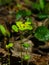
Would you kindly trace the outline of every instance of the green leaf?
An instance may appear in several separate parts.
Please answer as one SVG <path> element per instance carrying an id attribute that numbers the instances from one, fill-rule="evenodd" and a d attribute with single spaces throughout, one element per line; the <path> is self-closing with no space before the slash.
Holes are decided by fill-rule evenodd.
<path id="1" fill-rule="evenodd" d="M 16 14 L 16 19 L 18 20 L 22 17 L 30 16 L 32 14 L 30 10 L 19 10 Z"/>
<path id="2" fill-rule="evenodd" d="M 43 41 L 48 41 L 49 39 L 49 31 L 45 26 L 41 26 L 37 28 L 35 32 L 35 36 L 38 40 Z"/>
<path id="3" fill-rule="evenodd" d="M 8 4 L 12 2 L 12 0 L 0 0 L 0 5 L 4 5 L 8 3 Z"/>
<path id="4" fill-rule="evenodd" d="M 30 46 L 30 44 L 26 43 L 24 43 L 22 44 L 24 48 L 29 48 Z"/>
<path id="5" fill-rule="evenodd" d="M 32 3 L 31 5 L 33 9 L 36 9 L 40 11 L 40 7 L 38 3 Z"/>
<path id="6" fill-rule="evenodd" d="M 27 21 L 26 20 L 25 25 L 29 25 L 33 23 L 28 21 Z"/>
<path id="7" fill-rule="evenodd" d="M 44 9 L 45 5 L 45 0 L 39 0 L 39 5 L 42 10 Z"/>
<path id="8" fill-rule="evenodd" d="M 19 2 L 17 5 L 18 8 L 21 8 L 22 6 Z"/>
<path id="9" fill-rule="evenodd" d="M 33 29 L 32 22 L 27 21 L 26 23 L 25 21 L 25 28 L 28 30 L 32 30 Z"/>
<path id="10" fill-rule="evenodd" d="M 7 45 L 6 44 L 6 48 L 9 49 L 9 46 Z"/>
<path id="11" fill-rule="evenodd" d="M 32 18 L 31 17 L 27 17 L 26 20 L 27 21 L 32 22 Z"/>
<path id="12" fill-rule="evenodd" d="M 19 30 L 21 31 L 25 31 L 26 30 L 24 24 L 22 24 L 21 26 L 20 24 Z"/>
<path id="13" fill-rule="evenodd" d="M 7 50 L 8 49 L 13 47 L 13 43 L 8 43 L 10 44 L 6 45 Z"/>
<path id="14" fill-rule="evenodd" d="M 37 18 L 41 20 L 46 18 L 49 17 L 49 15 L 43 14 L 37 14 Z"/>
<path id="15" fill-rule="evenodd" d="M 33 28 L 30 21 L 29 23 L 28 21 L 24 23 L 21 21 L 17 21 L 16 24 L 18 26 L 19 30 L 23 31 L 28 30 L 32 30 Z"/>
<path id="16" fill-rule="evenodd" d="M 13 47 L 13 43 L 9 43 L 8 45 L 10 47 L 8 48 Z"/>
<path id="17" fill-rule="evenodd" d="M 21 21 L 17 21 L 16 24 L 18 27 L 24 23 Z"/>
<path id="18" fill-rule="evenodd" d="M 25 29 L 25 27 L 22 21 L 17 21 L 16 24 L 18 27 L 20 31 L 24 31 Z"/>
<path id="19" fill-rule="evenodd" d="M 29 60 L 30 59 L 30 55 L 26 54 L 27 55 L 24 55 L 23 59 L 25 60 Z"/>
<path id="20" fill-rule="evenodd" d="M 16 25 L 12 25 L 12 29 L 14 32 L 18 32 L 18 29 Z"/>
<path id="21" fill-rule="evenodd" d="M 26 10 L 26 16 L 30 16 L 32 13 L 30 10 Z"/>
<path id="22" fill-rule="evenodd" d="M 2 25 L 0 25 L 0 30 L 3 35 L 6 36 L 6 30 L 4 26 Z"/>
<path id="23" fill-rule="evenodd" d="M 16 14 L 16 19 L 19 20 L 22 16 L 22 12 L 19 10 Z"/>
<path id="24" fill-rule="evenodd" d="M 25 4 L 29 4 L 31 2 L 28 0 L 24 0 Z"/>
<path id="25" fill-rule="evenodd" d="M 33 29 L 32 26 L 27 27 L 28 30 L 32 30 Z"/>

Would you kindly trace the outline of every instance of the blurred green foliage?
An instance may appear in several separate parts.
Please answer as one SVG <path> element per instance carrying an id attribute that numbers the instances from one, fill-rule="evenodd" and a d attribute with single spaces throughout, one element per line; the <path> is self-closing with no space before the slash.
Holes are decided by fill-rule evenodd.
<path id="1" fill-rule="evenodd" d="M 31 4 L 33 8 L 38 10 L 41 11 L 39 10 L 44 10 L 45 6 L 45 0 L 40 0 L 37 2 L 32 2 Z"/>
<path id="2" fill-rule="evenodd" d="M 6 30 L 4 26 L 2 25 L 0 25 L 0 31 L 5 37 L 6 35 Z"/>
<path id="3" fill-rule="evenodd" d="M 24 48 L 29 48 L 30 46 L 30 44 L 26 43 L 24 43 L 22 44 Z"/>
<path id="4" fill-rule="evenodd" d="M 22 21 L 17 21 L 16 24 L 18 27 L 20 31 L 31 30 L 33 29 L 32 24 L 32 22 L 28 21 L 27 20 L 24 24 Z"/>
<path id="5" fill-rule="evenodd" d="M 6 44 L 6 48 L 8 49 L 13 47 L 13 43 L 10 42 L 7 46 Z"/>
<path id="6" fill-rule="evenodd" d="M 39 0 L 39 5 L 42 10 L 45 8 L 45 0 Z"/>
<path id="7" fill-rule="evenodd" d="M 49 15 L 47 14 L 37 14 L 37 18 L 41 20 L 43 20 L 49 17 Z"/>
<path id="8" fill-rule="evenodd" d="M 0 31 L 3 36 L 6 36 L 10 37 L 10 32 L 6 30 L 6 28 L 2 25 L 0 23 Z"/>
<path id="9" fill-rule="evenodd" d="M 35 36 L 38 40 L 43 41 L 48 41 L 49 39 L 49 31 L 45 26 L 41 26 L 37 28 L 35 32 Z"/>
<path id="10" fill-rule="evenodd" d="M 16 25 L 12 25 L 12 30 L 16 32 L 18 32 L 18 29 Z"/>
<path id="11" fill-rule="evenodd" d="M 30 55 L 27 54 L 23 56 L 24 61 L 25 60 L 29 60 L 30 59 Z"/>
<path id="12" fill-rule="evenodd" d="M 22 17 L 30 16 L 32 13 L 30 10 L 18 10 L 18 12 L 16 14 L 16 19 L 18 20 Z"/>
<path id="13" fill-rule="evenodd" d="M 12 2 L 12 0 L 0 0 L 0 5 L 4 5 Z"/>
<path id="14" fill-rule="evenodd" d="M 49 14 L 49 2 L 47 2 L 45 6 L 45 8 L 44 12 L 47 14 Z"/>

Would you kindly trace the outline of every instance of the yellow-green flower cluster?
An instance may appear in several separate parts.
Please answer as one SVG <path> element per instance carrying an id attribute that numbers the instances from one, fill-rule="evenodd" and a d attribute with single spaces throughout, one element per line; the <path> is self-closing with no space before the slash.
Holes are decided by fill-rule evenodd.
<path id="1" fill-rule="evenodd" d="M 33 23 L 26 21 L 28 22 L 23 23 L 22 21 L 17 21 L 15 26 L 14 24 L 12 27 L 12 29 L 16 32 L 18 32 L 20 29 L 20 31 L 31 30 L 33 29 L 32 24 Z"/>

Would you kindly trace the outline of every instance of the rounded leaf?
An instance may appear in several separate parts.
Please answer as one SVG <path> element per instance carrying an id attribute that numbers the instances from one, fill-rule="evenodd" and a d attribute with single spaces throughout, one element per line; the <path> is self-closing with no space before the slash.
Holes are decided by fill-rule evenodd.
<path id="1" fill-rule="evenodd" d="M 32 22 L 26 21 L 25 23 L 26 25 L 31 24 L 32 24 Z"/>
<path id="2" fill-rule="evenodd" d="M 35 32 L 35 37 L 41 41 L 48 41 L 49 39 L 49 31 L 45 26 L 41 26 L 37 28 Z"/>
<path id="3" fill-rule="evenodd" d="M 23 24 L 22 21 L 17 21 L 16 24 L 18 27 Z"/>
<path id="4" fill-rule="evenodd" d="M 10 47 L 8 48 L 13 47 L 13 43 L 9 43 L 8 45 Z"/>
<path id="5" fill-rule="evenodd" d="M 26 16 L 30 16 L 32 13 L 30 10 L 26 10 Z"/>
<path id="6" fill-rule="evenodd" d="M 29 60 L 30 59 L 30 55 L 26 54 L 28 55 L 24 55 L 23 59 L 25 60 Z"/>
<path id="7" fill-rule="evenodd" d="M 27 21 L 26 23 L 25 21 L 25 28 L 28 30 L 32 30 L 33 28 L 31 24 L 33 23 Z"/>
<path id="8" fill-rule="evenodd" d="M 0 30 L 3 35 L 6 36 L 6 30 L 4 26 L 2 25 L 0 25 Z"/>
<path id="9" fill-rule="evenodd" d="M 29 48 L 30 46 L 30 44 L 26 43 L 24 43 L 22 44 L 24 48 Z"/>
<path id="10" fill-rule="evenodd" d="M 13 43 L 8 43 L 10 44 L 6 45 L 7 50 L 8 49 L 13 47 Z"/>
<path id="11" fill-rule="evenodd" d="M 6 48 L 9 49 L 9 46 L 7 45 L 6 44 Z"/>
<path id="12" fill-rule="evenodd" d="M 14 32 L 18 32 L 18 29 L 16 25 L 12 25 L 12 29 Z"/>
<path id="13" fill-rule="evenodd" d="M 19 30 L 23 31 L 27 30 L 25 28 L 25 25 L 23 24 L 19 26 Z"/>

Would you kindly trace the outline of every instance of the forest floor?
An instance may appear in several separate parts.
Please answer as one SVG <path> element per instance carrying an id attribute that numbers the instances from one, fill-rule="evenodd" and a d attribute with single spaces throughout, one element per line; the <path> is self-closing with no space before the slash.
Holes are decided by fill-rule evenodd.
<path id="1" fill-rule="evenodd" d="M 30 48 L 29 48 L 27 53 L 32 57 L 29 59 L 28 63 L 29 62 L 29 65 L 49 65 L 49 42 L 44 43 L 44 42 L 39 41 L 33 37 L 32 35 L 30 36 L 30 35 L 27 38 L 26 37 L 23 39 L 23 42 L 24 40 L 27 40 L 27 42 L 29 42 L 31 46 L 30 46 Z M 8 5 L 8 6 L 2 6 L 2 7 L 0 7 L 0 24 L 4 25 L 6 27 L 6 24 L 5 24 L 6 21 L 7 23 L 12 24 L 15 22 L 15 12 L 17 12 L 18 11 L 18 8 L 16 6 L 15 3 L 12 3 L 11 5 Z M 11 41 L 14 42 L 14 46 L 13 46 L 13 49 L 10 50 L 11 56 L 10 55 L 11 65 L 20 65 L 20 61 L 21 61 L 21 52 L 20 52 L 21 47 L 20 47 L 20 39 L 19 39 L 19 35 L 18 35 L 18 37 L 13 37 L 13 38 L 10 38 L 10 43 Z M 4 49 L 4 48 L 1 47 L 1 44 L 0 44 L 0 65 L 2 65 L 2 63 L 5 63 L 8 54 L 7 50 Z M 42 24 L 45 25 L 47 28 L 49 24 L 49 22 L 48 23 L 49 19 L 47 18 L 47 19 L 43 20 L 43 22 L 42 21 L 38 21 L 34 19 L 34 16 L 37 16 L 35 14 L 32 14 L 32 18 L 34 22 L 33 23 L 35 24 L 35 28 L 34 29 L 35 30 L 38 26 L 41 26 Z M 21 3 L 23 7 L 22 7 L 22 9 L 27 9 L 26 6 L 24 6 L 24 3 Z M 22 53 L 24 55 L 26 54 L 26 52 L 24 51 L 24 48 L 22 48 Z M 27 65 L 27 61 L 23 61 L 23 65 Z M 4 42 L 7 42 L 3 39 Z M 8 27 L 8 29 L 11 29 Z M 18 44 L 16 45 L 16 43 Z M 18 41 L 17 38 L 18 38 Z M 28 6 L 27 6 L 28 7 Z M 18 34 L 19 34 L 19 33 Z M 1 43 L 1 42 L 0 43 Z M 2 43 L 3 44 L 3 43 Z M 26 64 L 25 64 L 26 63 Z"/>

